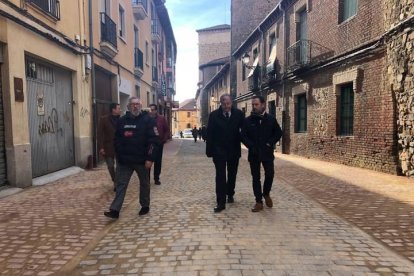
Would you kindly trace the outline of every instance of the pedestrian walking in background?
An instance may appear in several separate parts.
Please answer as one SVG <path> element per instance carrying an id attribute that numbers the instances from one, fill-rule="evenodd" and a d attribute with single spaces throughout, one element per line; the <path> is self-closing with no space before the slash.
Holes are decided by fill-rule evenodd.
<path id="1" fill-rule="evenodd" d="M 111 218 L 118 218 L 122 207 L 128 185 L 134 170 L 137 174 L 139 179 L 139 201 L 141 208 L 138 215 L 143 215 L 149 213 L 150 199 L 150 189 L 148 171 L 151 167 L 157 155 L 157 148 L 160 142 L 155 120 L 149 116 L 147 112 L 141 112 L 141 105 L 140 100 L 136 97 L 130 97 L 128 104 L 128 110 L 127 114 L 119 119 L 115 134 L 114 144 L 118 165 L 116 171 L 116 180 L 117 184 L 116 195 L 109 209 L 104 215 Z"/>
<path id="2" fill-rule="evenodd" d="M 200 140 L 201 142 L 202 136 L 202 129 L 203 128 L 199 127 L 198 132 L 198 140 Z"/>
<path id="3" fill-rule="evenodd" d="M 195 126 L 192 130 L 192 135 L 194 139 L 194 142 L 197 142 L 198 132 L 198 130 Z"/>
<path id="4" fill-rule="evenodd" d="M 206 126 L 203 125 L 202 128 L 202 138 L 204 142 L 206 142 L 207 136 L 207 130 Z"/>
<path id="5" fill-rule="evenodd" d="M 148 107 L 150 107 L 150 116 L 155 119 L 159 136 L 160 142 L 158 148 L 156 157 L 154 161 L 154 181 L 156 185 L 161 185 L 160 178 L 162 164 L 163 150 L 164 144 L 169 140 L 170 136 L 170 129 L 167 122 L 165 117 L 158 114 L 158 109 L 156 104 L 152 104 Z M 149 178 L 151 174 L 151 168 L 149 171 Z"/>
<path id="6" fill-rule="evenodd" d="M 206 153 L 207 157 L 212 157 L 215 166 L 216 174 L 215 180 L 216 184 L 216 197 L 217 205 L 214 209 L 214 212 L 220 212 L 225 209 L 227 195 L 227 203 L 234 203 L 235 185 L 237 172 L 238 168 L 239 160 L 241 156 L 241 136 L 240 132 L 244 119 L 244 113 L 236 108 L 232 107 L 232 102 L 230 94 L 225 94 L 220 97 L 220 107 L 216 110 L 210 113 L 209 117 L 207 130 Z M 227 180 L 226 177 L 226 169 L 227 171 Z"/>
<path id="7" fill-rule="evenodd" d="M 114 138 L 116 126 L 117 122 L 120 116 L 121 111 L 119 103 L 112 103 L 109 105 L 110 109 L 110 113 L 101 117 L 98 124 L 98 145 L 99 153 L 104 159 L 106 163 L 111 179 L 113 183 L 114 191 L 116 190 L 115 173 L 115 159 Z"/>
<path id="8" fill-rule="evenodd" d="M 265 112 L 266 106 L 264 98 L 261 96 L 254 96 L 252 99 L 252 108 L 253 110 L 250 116 L 246 118 L 242 128 L 242 140 L 244 144 L 248 149 L 248 160 L 250 164 L 253 190 L 256 202 L 251 212 L 258 212 L 263 210 L 263 197 L 267 207 L 273 207 L 273 202 L 270 196 L 274 175 L 274 149 L 276 144 L 280 139 L 282 135 L 282 131 L 275 117 Z M 263 190 L 261 185 L 260 172 L 261 165 L 263 165 L 265 176 Z"/>
<path id="9" fill-rule="evenodd" d="M 183 133 L 184 132 L 180 131 L 180 138 L 184 138 Z"/>

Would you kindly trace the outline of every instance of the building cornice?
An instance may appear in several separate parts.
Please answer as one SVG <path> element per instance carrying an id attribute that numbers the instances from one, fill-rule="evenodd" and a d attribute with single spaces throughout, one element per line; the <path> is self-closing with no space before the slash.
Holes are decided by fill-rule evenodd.
<path id="1" fill-rule="evenodd" d="M 89 47 L 84 47 L 78 44 L 73 40 L 72 40 L 62 33 L 52 28 L 41 21 L 26 11 L 7 1 L 0 1 L 0 16 L 8 19 L 45 38 L 54 42 L 60 46 L 69 50 L 76 54 L 86 54 Z"/>

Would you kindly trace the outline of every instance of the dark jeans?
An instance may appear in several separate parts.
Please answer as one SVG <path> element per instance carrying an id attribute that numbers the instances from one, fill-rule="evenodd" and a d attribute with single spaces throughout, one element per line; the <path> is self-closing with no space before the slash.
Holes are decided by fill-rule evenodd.
<path id="1" fill-rule="evenodd" d="M 117 184 L 116 189 L 116 195 L 110 207 L 111 211 L 112 210 L 120 211 L 122 207 L 128 185 L 131 177 L 134 171 L 138 174 L 140 188 L 139 191 L 139 202 L 142 207 L 149 207 L 150 203 L 150 188 L 148 176 L 148 171 L 143 164 L 141 165 L 131 165 L 129 166 L 118 164 L 116 171 L 116 180 Z"/>
<path id="2" fill-rule="evenodd" d="M 269 161 L 257 161 L 250 162 L 250 167 L 251 171 L 252 179 L 253 190 L 256 201 L 257 202 L 262 202 L 262 201 L 263 196 L 268 196 L 270 193 L 272 186 L 274 175 L 274 164 L 273 160 Z M 265 178 L 263 187 L 263 191 L 262 193 L 260 167 L 261 163 L 263 166 L 265 174 Z"/>
<path id="3" fill-rule="evenodd" d="M 164 145 L 160 145 L 158 148 L 157 153 L 157 155 L 154 161 L 154 181 L 159 181 L 160 177 L 162 164 L 163 148 Z M 148 177 L 150 177 L 151 169 L 149 171 Z"/>
<path id="4" fill-rule="evenodd" d="M 225 206 L 226 200 L 226 196 L 233 196 L 235 192 L 235 186 L 237 171 L 238 170 L 239 158 L 234 160 L 227 161 L 221 160 L 214 160 L 216 171 L 216 191 L 217 205 Z M 226 166 L 227 168 L 227 180 L 226 177 Z"/>

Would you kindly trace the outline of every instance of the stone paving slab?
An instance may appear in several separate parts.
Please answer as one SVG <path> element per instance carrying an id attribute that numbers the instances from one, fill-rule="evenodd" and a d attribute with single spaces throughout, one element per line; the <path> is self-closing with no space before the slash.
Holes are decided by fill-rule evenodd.
<path id="1" fill-rule="evenodd" d="M 254 200 L 251 189 L 251 179 L 247 162 L 241 159 L 234 204 L 228 204 L 226 210 L 218 214 L 212 213 L 215 204 L 214 185 L 214 168 L 210 159 L 204 157 L 204 144 L 184 141 L 176 155 L 165 156 L 161 187 L 152 185 L 151 198 L 151 210 L 148 216 L 137 217 L 138 206 L 134 203 L 123 209 L 120 219 L 114 223 L 103 239 L 97 242 L 91 250 L 83 253 L 81 260 L 74 268 L 66 267 L 67 275 L 414 275 L 414 264 L 384 246 L 364 232 L 324 208 L 283 181 L 279 181 L 272 193 L 275 203 L 275 207 L 256 214 L 250 211 Z"/>
<path id="2" fill-rule="evenodd" d="M 341 217 L 349 221 L 408 259 L 414 262 L 414 180 L 392 175 L 320 161 L 278 154 L 277 158 L 276 169 L 277 178 L 301 191 Z"/>
<path id="3" fill-rule="evenodd" d="M 41 186 L 28 188 L 19 193 L 0 199 L 0 275 L 53 275 L 78 254 L 99 233 L 111 224 L 102 215 L 103 210 L 113 198 L 112 184 L 109 180 L 109 175 L 103 166 L 98 169 L 84 172 Z M 137 188 L 132 188 L 126 199 L 127 205 L 136 193 Z M 134 178 L 135 187 L 138 180 Z"/>

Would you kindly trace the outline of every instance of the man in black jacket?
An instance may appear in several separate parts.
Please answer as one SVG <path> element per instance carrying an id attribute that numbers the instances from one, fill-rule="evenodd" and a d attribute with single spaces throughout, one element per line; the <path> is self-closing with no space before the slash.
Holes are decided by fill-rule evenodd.
<path id="1" fill-rule="evenodd" d="M 261 96 L 254 96 L 252 99 L 252 108 L 253 110 L 250 116 L 246 118 L 242 128 L 242 140 L 248 149 L 248 160 L 250 164 L 253 188 L 256 203 L 251 212 L 258 212 L 263 210 L 263 203 L 262 199 L 264 196 L 266 206 L 273 207 L 273 203 L 270 196 L 274 175 L 274 151 L 275 145 L 280 139 L 282 135 L 282 131 L 275 118 L 271 115 L 265 112 L 266 106 L 264 98 Z M 260 166 L 262 163 L 265 174 L 265 178 L 262 192 L 260 177 Z"/>
<path id="2" fill-rule="evenodd" d="M 141 207 L 138 215 L 144 215 L 149 212 L 150 198 L 150 189 L 148 172 L 152 165 L 156 157 L 156 151 L 160 142 L 155 120 L 146 113 L 141 111 L 141 104 L 138 98 L 132 96 L 129 100 L 128 107 L 129 112 L 118 121 L 114 139 L 114 143 L 117 160 L 119 165 L 116 170 L 116 196 L 112 203 L 108 212 L 104 212 L 104 215 L 111 218 L 118 218 L 122 207 L 128 185 L 131 177 L 135 170 L 139 178 L 140 186 L 140 193 L 139 200 Z"/>
<path id="3" fill-rule="evenodd" d="M 239 160 L 241 156 L 241 139 L 240 132 L 244 117 L 243 112 L 237 109 L 232 107 L 232 102 L 230 94 L 225 94 L 220 97 L 221 106 L 210 114 L 207 128 L 206 155 L 213 158 L 216 171 L 216 191 L 217 205 L 214 209 L 214 212 L 220 212 L 225 209 L 226 199 L 226 194 L 228 203 L 234 203 L 235 184 Z M 226 166 L 227 168 L 227 181 L 226 178 Z"/>

